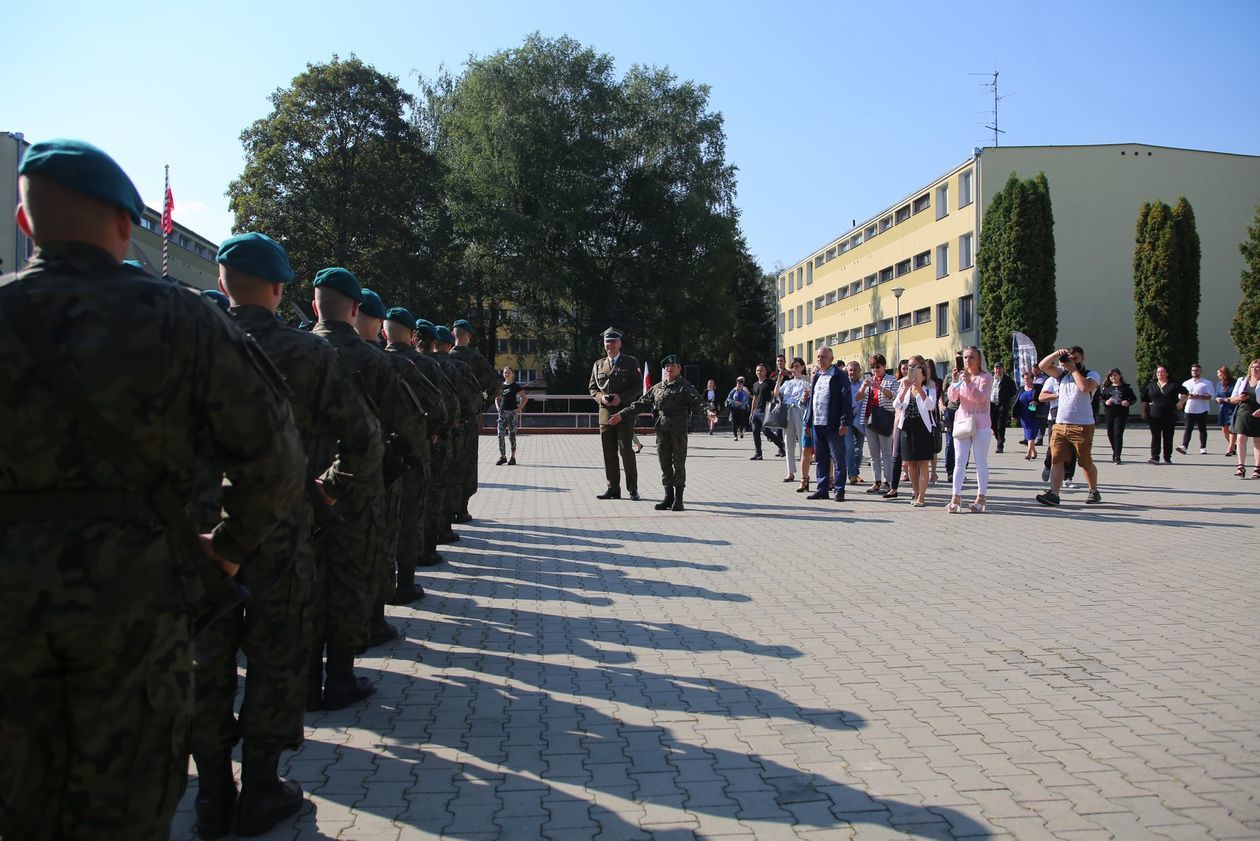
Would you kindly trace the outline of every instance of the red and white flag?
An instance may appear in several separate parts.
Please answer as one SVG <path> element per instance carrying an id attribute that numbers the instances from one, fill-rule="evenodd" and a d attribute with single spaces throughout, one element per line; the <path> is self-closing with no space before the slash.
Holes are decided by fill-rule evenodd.
<path id="1" fill-rule="evenodd" d="M 652 385 L 650 373 L 650 368 L 646 363 L 643 368 L 643 392 L 645 393 L 650 390 Z"/>
<path id="2" fill-rule="evenodd" d="M 164 234 L 169 235 L 173 232 L 173 218 L 174 204 L 173 195 L 168 183 L 166 187 L 163 212 L 161 222 L 161 228 Z"/>

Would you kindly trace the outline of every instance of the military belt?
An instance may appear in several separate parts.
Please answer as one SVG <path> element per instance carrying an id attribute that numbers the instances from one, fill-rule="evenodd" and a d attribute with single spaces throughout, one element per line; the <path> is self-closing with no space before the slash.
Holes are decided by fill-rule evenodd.
<path id="1" fill-rule="evenodd" d="M 18 523 L 52 521 L 134 519 L 156 520 L 156 515 L 146 500 L 137 493 L 124 489 L 76 489 L 9 493 L 0 494 L 0 523 Z"/>

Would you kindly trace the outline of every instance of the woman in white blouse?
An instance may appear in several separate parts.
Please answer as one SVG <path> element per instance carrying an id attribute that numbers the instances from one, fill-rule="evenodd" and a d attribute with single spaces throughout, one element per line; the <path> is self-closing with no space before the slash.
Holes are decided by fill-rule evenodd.
<path id="1" fill-rule="evenodd" d="M 934 425 L 932 411 L 938 396 L 934 385 L 926 370 L 924 357 L 917 355 L 910 358 L 907 376 L 900 383 L 894 406 L 897 411 L 896 425 L 899 432 L 899 449 L 903 463 L 907 466 L 914 495 L 911 506 L 924 507 L 931 461 L 935 451 L 933 436 Z"/>
<path id="2" fill-rule="evenodd" d="M 795 482 L 794 470 L 799 457 L 797 448 L 802 438 L 803 426 L 804 402 L 809 392 L 809 380 L 804 376 L 805 362 L 799 357 L 792 360 L 789 374 L 779 371 L 773 391 L 773 396 L 781 400 L 787 408 L 788 417 L 784 432 L 788 474 L 783 482 Z"/>

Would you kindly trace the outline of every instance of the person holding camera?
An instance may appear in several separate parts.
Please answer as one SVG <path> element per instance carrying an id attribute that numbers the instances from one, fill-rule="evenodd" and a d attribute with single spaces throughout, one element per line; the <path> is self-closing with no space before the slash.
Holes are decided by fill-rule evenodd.
<path id="1" fill-rule="evenodd" d="M 1058 409 L 1050 443 L 1052 462 L 1050 481 L 1052 487 L 1034 498 L 1043 505 L 1056 506 L 1060 503 L 1059 491 L 1064 477 L 1065 464 L 1074 457 L 1085 473 L 1089 486 L 1085 503 L 1098 504 L 1102 500 L 1097 485 L 1097 468 L 1092 459 L 1092 447 L 1095 428 L 1095 419 L 1092 397 L 1101 385 L 1100 374 L 1085 367 L 1085 354 L 1080 345 L 1056 350 L 1045 357 L 1038 366 L 1046 375 L 1057 380 Z"/>
<path id="2" fill-rule="evenodd" d="M 966 348 L 955 360 L 955 366 L 948 392 L 949 399 L 958 403 L 951 433 L 956 451 L 956 462 L 952 477 L 952 496 L 946 513 L 958 513 L 961 509 L 961 493 L 969 458 L 974 452 L 978 481 L 977 497 L 968 508 L 974 513 L 985 512 L 988 477 L 988 451 L 993 436 L 991 402 L 990 395 L 994 392 L 993 376 L 984 370 L 982 352 L 974 345 Z"/>
<path id="3" fill-rule="evenodd" d="M 934 428 L 933 411 L 937 401 L 936 389 L 927 372 L 924 358 L 916 355 L 910 359 L 906 377 L 901 382 L 894 404 L 897 414 L 896 423 L 899 434 L 898 448 L 900 459 L 906 466 L 914 494 L 912 507 L 924 507 L 930 463 L 935 452 L 933 433 Z M 890 498 L 896 494 L 895 488 L 884 498 Z"/>

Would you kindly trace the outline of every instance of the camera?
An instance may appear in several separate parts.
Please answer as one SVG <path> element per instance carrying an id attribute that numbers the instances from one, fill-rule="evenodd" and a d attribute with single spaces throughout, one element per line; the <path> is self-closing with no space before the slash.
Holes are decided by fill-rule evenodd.
<path id="1" fill-rule="evenodd" d="M 1058 357 L 1059 362 L 1064 365 L 1069 365 L 1072 361 L 1072 357 L 1067 354 L 1063 354 Z"/>

